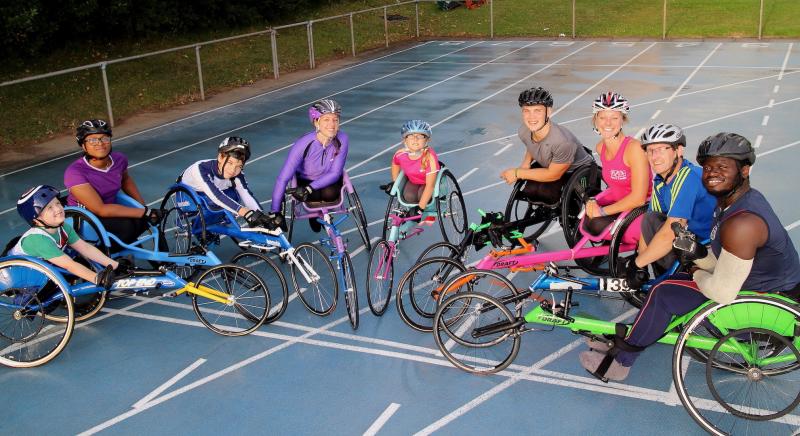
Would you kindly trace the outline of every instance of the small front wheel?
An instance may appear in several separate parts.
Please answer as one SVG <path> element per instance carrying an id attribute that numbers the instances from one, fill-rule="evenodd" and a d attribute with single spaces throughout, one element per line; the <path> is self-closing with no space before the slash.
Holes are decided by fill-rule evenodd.
<path id="1" fill-rule="evenodd" d="M 265 284 L 270 295 L 270 302 L 272 305 L 265 323 L 271 323 L 280 318 L 285 311 L 288 305 L 288 287 L 284 276 L 274 261 L 264 254 L 255 252 L 244 252 L 238 254 L 231 259 L 231 263 L 237 265 L 241 266 L 257 274 Z"/>
<path id="2" fill-rule="evenodd" d="M 226 336 L 241 336 L 249 334 L 259 328 L 266 320 L 269 314 L 270 304 L 269 295 L 266 285 L 256 274 L 241 266 L 231 265 L 220 265 L 211 268 L 201 274 L 196 283 L 195 288 L 216 298 L 192 292 L 192 305 L 199 320 L 208 328 L 216 333 Z"/>
<path id="3" fill-rule="evenodd" d="M 467 292 L 454 295 L 444 301 L 439 307 L 434 318 L 434 339 L 441 353 L 458 368 L 474 374 L 489 374 L 498 372 L 509 366 L 518 354 L 521 340 L 515 317 L 507 307 L 493 297 L 477 292 Z"/>
<path id="4" fill-rule="evenodd" d="M 355 273 L 352 261 L 348 253 L 346 252 L 342 255 L 341 264 L 345 287 L 344 291 L 345 301 L 348 316 L 352 329 L 357 330 L 359 323 L 359 307 L 357 290 L 355 277 Z"/>
<path id="5" fill-rule="evenodd" d="M 389 243 L 385 239 L 377 242 L 370 252 L 368 266 L 366 283 L 367 299 L 370 309 L 375 316 L 381 316 L 386 310 L 391 297 L 393 282 L 393 251 Z"/>
<path id="6" fill-rule="evenodd" d="M 449 258 L 428 258 L 415 265 L 401 277 L 397 290 L 396 301 L 398 312 L 402 320 L 413 329 L 423 332 L 432 332 L 433 320 L 438 303 L 442 299 L 444 285 L 453 277 L 467 270 L 460 262 Z"/>
<path id="7" fill-rule="evenodd" d="M 335 272 L 328 256 L 318 247 L 310 243 L 302 243 L 294 248 L 294 258 L 290 265 L 291 278 L 295 290 L 301 301 L 308 310 L 318 316 L 326 316 L 333 312 L 337 304 L 339 287 Z"/>

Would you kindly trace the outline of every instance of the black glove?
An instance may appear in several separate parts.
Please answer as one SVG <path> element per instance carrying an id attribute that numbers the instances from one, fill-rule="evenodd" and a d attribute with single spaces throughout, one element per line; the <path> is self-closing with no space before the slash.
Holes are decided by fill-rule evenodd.
<path id="1" fill-rule="evenodd" d="M 165 214 L 164 210 L 159 208 L 153 209 L 146 206 L 145 211 L 142 218 L 147 220 L 149 224 L 155 226 L 159 224 L 163 218 Z"/>
<path id="2" fill-rule="evenodd" d="M 394 184 L 394 181 L 391 181 L 391 182 L 381 185 L 378 187 L 382 190 L 387 194 L 391 194 L 391 191 Z"/>
<path id="3" fill-rule="evenodd" d="M 304 187 L 300 187 L 290 188 L 285 191 L 296 199 L 301 202 L 305 202 L 310 194 L 313 193 L 313 188 L 309 185 Z"/>
<path id="4" fill-rule="evenodd" d="M 250 227 L 258 227 L 262 225 L 268 218 L 264 213 L 259 210 L 252 209 L 248 211 L 244 216 L 244 218 Z"/>
<path id="5" fill-rule="evenodd" d="M 116 275 L 122 275 L 129 274 L 134 268 L 134 266 L 129 259 L 125 258 L 117 258 L 118 265 L 116 269 L 113 270 Z"/>
<path id="6" fill-rule="evenodd" d="M 285 219 L 282 213 L 271 212 L 266 215 L 265 223 L 264 227 L 265 227 L 271 230 L 273 229 L 280 228 L 284 231 L 288 231 L 288 227 L 286 223 Z"/>
<path id="7" fill-rule="evenodd" d="M 109 265 L 97 274 L 95 279 L 95 283 L 99 286 L 106 290 L 110 290 L 113 285 L 116 278 L 113 268 Z"/>
<path id="8" fill-rule="evenodd" d="M 636 256 L 635 254 L 628 258 L 625 273 L 625 277 L 628 287 L 632 289 L 639 289 L 650 280 L 650 275 L 646 268 L 638 267 L 635 262 Z"/>
<path id="9" fill-rule="evenodd" d="M 698 259 L 702 259 L 708 255 L 708 251 L 705 246 L 697 242 L 697 236 L 686 228 L 685 228 L 675 221 L 671 227 L 676 236 L 676 237 L 673 241 L 673 247 L 684 265 Z"/>
<path id="10" fill-rule="evenodd" d="M 420 216 L 423 214 L 423 210 L 417 205 L 415 205 L 406 212 L 406 217 Z"/>

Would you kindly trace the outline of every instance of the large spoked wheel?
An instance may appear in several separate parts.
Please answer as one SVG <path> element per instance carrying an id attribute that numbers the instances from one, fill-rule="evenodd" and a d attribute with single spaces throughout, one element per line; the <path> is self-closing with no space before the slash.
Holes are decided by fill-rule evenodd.
<path id="1" fill-rule="evenodd" d="M 221 302 L 202 295 L 192 293 L 192 305 L 199 320 L 208 328 L 216 333 L 226 336 L 243 336 L 256 330 L 264 323 L 269 315 L 270 307 L 270 300 L 266 285 L 256 274 L 241 266 L 231 265 L 220 265 L 203 272 L 197 280 L 196 287 L 200 290 L 226 300 Z"/>
<path id="2" fill-rule="evenodd" d="M 598 194 L 602 191 L 601 180 L 601 168 L 594 163 L 577 168 L 572 174 L 563 188 L 561 195 L 561 199 L 560 222 L 566 243 L 569 247 L 573 247 L 580 239 L 579 225 L 580 221 L 579 216 L 589 198 Z"/>
<path id="3" fill-rule="evenodd" d="M 302 243 L 295 247 L 294 255 L 299 265 L 292 262 L 290 269 L 292 283 L 301 301 L 310 312 L 320 316 L 326 316 L 333 312 L 337 304 L 339 287 L 335 272 L 328 256 L 318 247 L 310 243 Z"/>
<path id="4" fill-rule="evenodd" d="M 184 256 L 195 253 L 200 253 L 207 242 L 205 220 L 200 205 L 188 190 L 180 186 L 175 186 L 167 193 L 161 203 L 161 207 L 164 212 L 164 216 L 159 224 L 160 237 L 164 239 L 165 244 L 171 256 Z M 193 274 L 194 268 L 190 265 L 170 265 L 180 277 L 187 278 Z"/>
<path id="5" fill-rule="evenodd" d="M 477 292 L 494 298 L 506 305 L 515 316 L 521 316 L 521 304 L 518 298 L 519 292 L 510 280 L 503 275 L 496 271 L 486 270 L 468 270 L 460 274 L 449 279 L 442 291 L 445 296 L 466 292 Z"/>
<path id="6" fill-rule="evenodd" d="M 354 188 L 353 192 L 347 193 L 348 209 L 354 221 L 359 234 L 367 252 L 369 252 L 371 248 L 371 244 L 368 233 L 368 224 L 364 209 L 360 199 Z"/>
<path id="7" fill-rule="evenodd" d="M 382 316 L 388 306 L 391 297 L 393 282 L 393 252 L 389 243 L 384 240 L 380 240 L 375 244 L 370 252 L 366 281 L 367 300 L 371 311 L 376 316 Z"/>
<path id="8" fill-rule="evenodd" d="M 438 181 L 438 194 L 436 198 L 436 205 L 437 217 L 444 240 L 451 243 L 456 243 L 460 241 L 468 226 L 466 206 L 459 186 L 457 180 L 449 170 L 443 169 Z"/>
<path id="9" fill-rule="evenodd" d="M 520 180 L 515 183 L 505 209 L 504 220 L 507 223 L 531 219 L 531 223 L 524 229 L 519 229 L 527 241 L 531 242 L 542 235 L 552 221 L 558 217 L 558 210 L 556 206 L 549 206 L 530 202 L 522 190 L 526 181 Z"/>
<path id="10" fill-rule="evenodd" d="M 394 213 L 398 210 L 399 206 L 399 202 L 398 197 L 394 195 L 390 195 L 383 223 L 381 240 L 388 240 L 389 232 L 391 224 L 391 220 L 389 219 L 389 215 Z"/>
<path id="11" fill-rule="evenodd" d="M 640 206 L 629 213 L 612 235 L 610 243 L 608 260 L 609 270 L 609 274 L 614 277 L 625 277 L 625 260 L 624 256 L 629 253 L 622 253 L 622 248 L 625 234 L 630 228 L 636 219 L 646 212 L 647 206 Z M 633 306 L 640 309 L 643 305 L 647 296 L 646 292 L 636 289 L 632 289 L 621 293 L 622 297 Z"/>
<path id="12" fill-rule="evenodd" d="M 73 332 L 75 319 L 72 300 L 67 289 L 61 286 L 54 272 L 36 263 L 20 259 L 13 259 L 0 262 L 0 319 L 0 364 L 11 367 L 26 368 L 42 365 L 53 359 L 62 351 L 69 341 Z M 49 312 L 65 319 L 62 323 L 47 317 Z"/>
<path id="13" fill-rule="evenodd" d="M 499 372 L 511 364 L 519 351 L 521 340 L 518 329 L 515 325 L 516 318 L 506 306 L 493 297 L 477 292 L 467 292 L 453 295 L 446 299 L 437 310 L 434 320 L 434 339 L 441 353 L 458 368 L 474 374 L 489 374 Z"/>
<path id="14" fill-rule="evenodd" d="M 270 295 L 270 302 L 272 306 L 269 311 L 269 314 L 265 322 L 272 323 L 281 317 L 285 311 L 288 305 L 288 288 L 286 280 L 283 274 L 273 260 L 261 253 L 253 252 L 244 252 L 238 254 L 232 258 L 230 263 L 243 267 L 258 275 L 260 279 L 264 282 Z M 253 322 L 258 320 L 251 319 Z"/>
<path id="15" fill-rule="evenodd" d="M 65 222 L 69 223 L 81 238 L 88 243 L 94 246 L 103 253 L 108 255 L 110 248 L 106 245 L 101 237 L 101 229 L 91 220 L 87 216 L 85 212 L 74 209 L 67 209 L 65 212 Z M 101 310 L 107 300 L 108 292 L 104 291 L 88 295 L 73 297 L 73 309 L 76 322 L 81 322 L 94 316 Z M 91 262 L 69 248 L 68 254 L 78 262 L 91 269 Z M 63 315 L 59 316 L 56 312 L 46 315 L 55 321 L 62 322 L 66 322 L 67 318 Z"/>
<path id="16" fill-rule="evenodd" d="M 457 246 L 451 243 L 443 241 L 439 241 L 425 248 L 417 258 L 415 263 L 418 263 L 425 259 L 436 257 L 446 257 L 463 262 L 467 255 L 462 256 Z"/>
<path id="17" fill-rule="evenodd" d="M 344 291 L 345 302 L 349 321 L 354 331 L 359 327 L 359 310 L 358 295 L 357 291 L 355 273 L 352 261 L 348 253 L 346 251 L 342 257 L 341 262 L 342 272 L 344 279 L 345 287 Z"/>
<path id="18" fill-rule="evenodd" d="M 449 258 L 428 258 L 415 265 L 401 277 L 397 290 L 396 302 L 398 311 L 402 320 L 413 329 L 423 332 L 431 332 L 433 327 L 433 318 L 445 284 L 452 277 L 467 269 L 459 262 Z"/>
<path id="19" fill-rule="evenodd" d="M 800 353 L 794 344 L 795 326 L 800 319 L 800 309 L 794 304 L 778 298 L 758 296 L 740 296 L 730 305 L 709 304 L 692 317 L 679 336 L 673 354 L 673 377 L 679 398 L 690 415 L 699 425 L 712 434 L 788 434 L 796 431 L 797 416 L 788 416 L 800 403 Z M 703 362 L 697 360 L 697 354 L 706 356 Z"/>

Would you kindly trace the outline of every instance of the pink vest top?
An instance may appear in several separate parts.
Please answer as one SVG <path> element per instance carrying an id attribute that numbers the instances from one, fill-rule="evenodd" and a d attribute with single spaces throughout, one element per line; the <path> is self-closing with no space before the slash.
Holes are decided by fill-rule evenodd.
<path id="1" fill-rule="evenodd" d="M 605 143 L 601 144 L 599 152 L 602 168 L 602 176 L 608 187 L 601 195 L 597 196 L 599 205 L 603 206 L 614 203 L 629 195 L 632 190 L 631 186 L 632 180 L 632 172 L 630 167 L 624 163 L 624 158 L 625 150 L 632 137 L 626 136 L 623 140 L 615 156 L 611 159 L 606 159 L 606 148 Z M 648 198 L 652 190 L 652 178 L 649 178 Z"/>
<path id="2" fill-rule="evenodd" d="M 438 157 L 432 148 L 428 147 L 428 151 L 433 159 L 434 165 L 433 167 L 429 166 L 425 168 L 422 168 L 420 159 L 415 160 L 410 158 L 407 151 L 404 149 L 395 153 L 392 163 L 399 166 L 409 181 L 414 184 L 419 185 L 425 185 L 426 181 L 426 176 L 431 173 L 436 173 L 439 169 Z"/>

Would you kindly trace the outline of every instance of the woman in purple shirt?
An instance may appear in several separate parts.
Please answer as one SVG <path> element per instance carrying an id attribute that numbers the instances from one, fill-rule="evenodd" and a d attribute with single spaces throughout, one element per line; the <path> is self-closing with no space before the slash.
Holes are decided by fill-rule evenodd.
<path id="1" fill-rule="evenodd" d="M 139 235 L 148 228 L 148 222 L 155 224 L 160 221 L 161 213 L 156 209 L 129 207 L 114 203 L 120 189 L 141 204 L 145 203 L 134 181 L 127 172 L 128 160 L 122 153 L 112 151 L 111 137 L 112 133 L 111 127 L 103 120 L 86 120 L 78 126 L 76 133 L 77 144 L 82 148 L 84 155 L 69 165 L 64 174 L 64 183 L 69 192 L 67 200 L 69 206 L 82 206 L 97 215 L 106 230 L 115 235 L 123 242 L 128 243 L 135 241 Z"/>
<path id="2" fill-rule="evenodd" d="M 342 108 L 335 100 L 324 99 L 313 104 L 308 111 L 310 120 L 315 127 L 315 131 L 307 133 L 295 141 L 277 178 L 272 197 L 271 212 L 280 212 L 287 185 L 292 178 L 296 177 L 298 187 L 303 189 L 294 194 L 300 202 L 311 201 L 333 202 L 339 199 L 343 183 L 344 167 L 349 147 L 348 135 L 339 131 L 339 116 Z M 312 230 L 317 232 L 322 228 L 316 220 L 309 220 Z"/>

